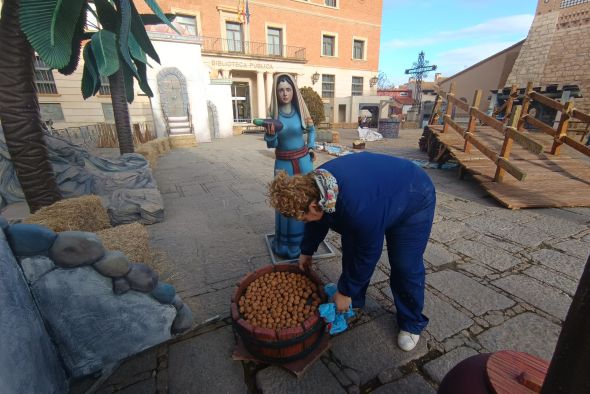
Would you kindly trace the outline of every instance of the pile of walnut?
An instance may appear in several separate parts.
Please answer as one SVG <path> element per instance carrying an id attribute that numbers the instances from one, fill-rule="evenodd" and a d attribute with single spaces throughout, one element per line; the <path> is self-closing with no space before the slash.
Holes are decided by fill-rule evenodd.
<path id="1" fill-rule="evenodd" d="M 242 316 L 253 326 L 274 329 L 278 329 L 294 327 L 306 320 L 309 316 L 315 312 L 321 301 L 320 297 L 317 293 L 317 286 L 308 278 L 302 274 L 287 272 L 273 272 L 264 275 L 251 283 L 243 296 L 239 300 L 239 310 Z"/>

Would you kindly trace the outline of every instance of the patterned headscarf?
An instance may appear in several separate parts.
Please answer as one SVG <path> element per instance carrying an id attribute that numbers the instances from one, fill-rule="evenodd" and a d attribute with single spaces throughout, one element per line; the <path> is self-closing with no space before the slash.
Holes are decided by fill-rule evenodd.
<path id="1" fill-rule="evenodd" d="M 339 190 L 337 182 L 334 176 L 326 170 L 320 168 L 312 171 L 316 183 L 319 189 L 320 197 L 318 204 L 323 211 L 329 213 L 334 213 L 336 209 L 336 202 Z"/>

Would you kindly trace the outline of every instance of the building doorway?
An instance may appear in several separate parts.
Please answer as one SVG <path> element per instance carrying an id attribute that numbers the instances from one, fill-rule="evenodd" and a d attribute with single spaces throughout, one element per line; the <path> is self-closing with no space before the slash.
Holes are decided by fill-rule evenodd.
<path id="1" fill-rule="evenodd" d="M 239 123 L 248 123 L 252 121 L 251 114 L 251 108 L 250 91 L 249 84 L 245 82 L 233 82 L 231 92 L 232 90 L 232 97 L 233 117 L 234 122 Z"/>
<path id="2" fill-rule="evenodd" d="M 338 122 L 341 123 L 345 123 L 346 121 L 346 104 L 339 104 L 338 107 Z"/>

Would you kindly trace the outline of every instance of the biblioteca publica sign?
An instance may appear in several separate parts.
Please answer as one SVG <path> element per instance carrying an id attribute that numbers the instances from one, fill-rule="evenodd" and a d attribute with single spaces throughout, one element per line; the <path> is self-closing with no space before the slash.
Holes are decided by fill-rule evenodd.
<path id="1" fill-rule="evenodd" d="M 243 69 L 250 69 L 257 70 L 264 69 L 273 70 L 273 64 L 269 63 L 260 63 L 244 61 L 232 61 L 210 60 L 211 67 L 216 68 L 220 68 Z"/>

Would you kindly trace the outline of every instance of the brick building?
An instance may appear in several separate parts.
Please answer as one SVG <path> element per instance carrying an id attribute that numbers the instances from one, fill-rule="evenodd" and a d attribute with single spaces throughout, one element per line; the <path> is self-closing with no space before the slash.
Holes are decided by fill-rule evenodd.
<path id="1" fill-rule="evenodd" d="M 254 117 L 266 117 L 272 86 L 273 73 L 284 72 L 295 74 L 299 87 L 310 86 L 319 93 L 324 100 L 328 120 L 346 122 L 356 118 L 357 108 L 352 108 L 355 100 L 341 100 L 346 97 L 376 95 L 376 80 L 371 80 L 378 73 L 382 4 L 382 0 L 194 0 L 159 0 L 159 4 L 165 12 L 171 12 L 178 15 L 176 22 L 189 27 L 193 33 L 201 38 L 202 46 L 201 50 L 203 63 L 209 68 L 211 79 L 231 79 L 232 112 L 234 123 L 248 122 Z M 138 2 L 143 11 L 148 11 L 147 6 Z M 335 101 L 339 113 L 334 114 Z"/>
<path id="2" fill-rule="evenodd" d="M 590 112 L 590 0 L 539 0 L 534 21 L 507 80 L 507 85 L 516 84 L 523 88 L 529 80 L 536 86 L 543 86 L 552 84 L 565 85 L 579 85 L 581 92 L 584 97 L 576 99 L 576 108 L 586 112 Z"/>
<path id="3" fill-rule="evenodd" d="M 233 0 L 157 0 L 163 11 L 177 14 L 175 23 L 181 35 L 162 25 L 147 28 L 162 61 L 161 66 L 151 61 L 152 68 L 148 68 L 148 80 L 155 95 L 152 99 L 138 93 L 129 108 L 132 122 L 154 121 L 158 135 L 173 133 L 167 121 L 181 111 L 190 121 L 190 132 L 201 142 L 231 135 L 256 117 L 266 117 L 269 105 L 273 74 L 279 72 L 291 73 L 296 77 L 299 87 L 310 86 L 323 97 L 329 122 L 356 122 L 361 103 L 380 103 L 376 92 L 381 26 L 382 0 Z M 47 68 L 38 58 L 36 79 L 42 113 L 46 120 L 52 119 L 56 128 L 76 126 L 113 120 L 111 100 L 107 77 L 103 79 L 103 87 L 97 96 L 82 101 L 80 90 L 83 64 L 69 77 Z M 140 13 L 152 13 L 144 1 L 134 1 Z"/>

